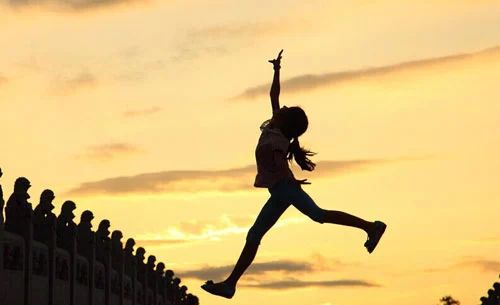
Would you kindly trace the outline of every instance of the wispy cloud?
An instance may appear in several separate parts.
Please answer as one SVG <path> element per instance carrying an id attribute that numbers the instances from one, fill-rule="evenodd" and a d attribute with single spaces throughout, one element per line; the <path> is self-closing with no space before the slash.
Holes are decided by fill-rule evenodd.
<path id="1" fill-rule="evenodd" d="M 8 82 L 8 78 L 6 77 L 1 74 L 0 75 L 0 86 Z"/>
<path id="2" fill-rule="evenodd" d="M 153 247 L 157 246 L 172 245 L 182 244 L 190 241 L 186 240 L 178 239 L 137 239 L 135 241 L 138 246 L 142 246 L 144 247 L 149 246 Z"/>
<path id="3" fill-rule="evenodd" d="M 244 283 L 240 285 L 244 287 L 254 288 L 269 289 L 280 290 L 296 288 L 317 287 L 380 287 L 380 285 L 366 281 L 362 280 L 354 279 L 330 280 L 326 281 L 308 281 L 291 278 L 291 279 L 276 281 L 263 282 L 251 284 L 252 283 Z"/>
<path id="4" fill-rule="evenodd" d="M 289 20 L 280 19 L 280 22 L 272 21 L 267 21 L 240 23 L 235 23 L 217 24 L 188 30 L 182 38 L 178 41 L 177 53 L 173 56 L 172 60 L 188 60 L 196 58 L 205 54 L 212 55 L 224 55 L 230 53 L 232 49 L 241 49 L 241 47 L 251 45 L 256 37 L 280 35 L 286 32 L 295 32 L 299 30 L 307 28 L 305 21 L 299 19 Z"/>
<path id="5" fill-rule="evenodd" d="M 157 106 L 153 106 L 148 108 L 132 110 L 124 112 L 123 115 L 124 116 L 128 118 L 144 116 L 146 116 L 157 113 L 163 110 L 163 108 Z"/>
<path id="6" fill-rule="evenodd" d="M 207 221 L 191 220 L 167 227 L 164 231 L 151 233 L 142 234 L 134 237 L 138 243 L 146 244 L 157 247 L 176 245 L 189 242 L 210 241 L 216 241 L 231 235 L 243 235 L 247 233 L 254 220 L 254 217 L 230 217 L 226 215 L 222 215 L 219 219 Z M 289 217 L 280 219 L 274 227 L 279 228 L 294 224 L 306 222 L 306 217 Z"/>
<path id="7" fill-rule="evenodd" d="M 274 275 L 284 276 L 310 274 L 313 272 L 325 272 L 339 269 L 351 264 L 344 263 L 338 260 L 326 258 L 320 255 L 315 255 L 303 260 L 276 260 L 264 262 L 254 262 L 245 273 L 246 281 L 254 282 L 256 278 L 265 279 Z M 231 272 L 234 266 L 232 263 L 231 265 L 215 266 L 204 266 L 196 269 L 181 271 L 178 272 L 181 277 L 203 279 L 201 280 L 211 279 L 215 281 L 221 280 Z M 259 277 L 253 277 L 257 275 Z"/>
<path id="8" fill-rule="evenodd" d="M 226 39 L 235 38 L 240 39 L 246 37 L 253 37 L 266 34 L 275 35 L 296 30 L 301 29 L 306 25 L 305 21 L 297 20 L 285 20 L 281 19 L 278 21 L 268 21 L 241 23 L 219 24 L 197 29 L 194 29 L 188 32 L 188 37 L 194 39 Z"/>
<path id="9" fill-rule="evenodd" d="M 320 255 L 314 255 L 306 259 L 300 260 L 275 260 L 264 262 L 254 262 L 245 273 L 245 276 L 239 285 L 244 287 L 266 289 L 281 290 L 294 288 L 317 287 L 379 287 L 381 285 L 364 280 L 358 279 L 344 279 L 320 281 L 311 281 L 301 279 L 304 277 L 323 272 L 327 272 L 340 269 L 351 264 L 342 262 L 334 259 L 326 258 Z M 217 266 L 203 266 L 199 268 L 176 272 L 183 278 L 194 278 L 202 280 L 212 280 L 216 282 L 224 279 L 234 269 L 234 264 L 229 265 Z M 279 277 L 281 280 L 274 280 Z"/>
<path id="10" fill-rule="evenodd" d="M 74 93 L 79 90 L 93 87 L 97 85 L 98 81 L 95 75 L 89 72 L 81 72 L 73 75 L 67 76 L 59 76 L 54 79 L 51 85 L 52 89 L 51 91 L 56 94 L 70 94 Z"/>
<path id="11" fill-rule="evenodd" d="M 422 59 L 398 63 L 391 65 L 355 70 L 351 70 L 327 73 L 323 74 L 307 74 L 301 75 L 282 81 L 282 88 L 289 93 L 295 93 L 325 87 L 331 87 L 346 82 L 382 76 L 398 72 L 409 71 L 417 69 L 433 67 L 439 65 L 454 63 L 469 59 L 485 55 L 500 54 L 500 45 L 490 48 L 475 52 L 467 53 L 462 53 L 445 56 Z M 269 90 L 270 84 L 266 83 L 258 86 L 250 87 L 231 99 L 253 99 L 268 94 Z"/>
<path id="12" fill-rule="evenodd" d="M 135 2 L 138 0 L 2 0 L 0 3 L 16 8 L 35 7 L 43 7 L 53 9 L 58 9 L 74 11 L 80 11 L 92 9 L 97 8 L 106 7 L 115 5 Z M 147 2 L 146 0 L 141 2 Z"/>
<path id="13" fill-rule="evenodd" d="M 456 269 L 458 268 L 462 269 L 463 268 L 472 268 L 480 270 L 483 272 L 494 272 L 498 273 L 500 270 L 500 260 L 488 259 L 481 258 L 477 257 L 464 257 L 458 262 L 447 266 L 441 267 L 428 268 L 423 270 L 425 272 L 438 272 Z"/>
<path id="14" fill-rule="evenodd" d="M 481 271 L 488 272 L 500 272 L 500 260 L 483 259 L 479 258 L 467 258 L 461 262 L 456 265 L 458 266 L 471 267 L 480 269 Z"/>
<path id="15" fill-rule="evenodd" d="M 95 181 L 85 182 L 74 188 L 68 191 L 68 194 L 79 195 L 87 195 L 110 194 L 114 195 L 127 194 L 156 194 L 160 193 L 217 191 L 228 192 L 247 190 L 252 188 L 256 170 L 255 164 L 243 167 L 220 170 L 181 170 L 139 174 L 134 176 L 122 176 Z M 380 165 L 391 162 L 399 161 L 412 160 L 411 159 L 379 159 L 332 161 L 321 161 L 317 163 L 316 170 L 308 175 L 312 178 L 323 177 L 328 177 L 337 175 L 366 168 L 370 166 Z M 104 151 L 99 154 L 106 154 Z"/>
<path id="16" fill-rule="evenodd" d="M 108 161 L 116 158 L 134 154 L 142 153 L 142 150 L 136 146 L 128 143 L 108 143 L 106 144 L 97 145 L 89 147 L 87 149 L 84 153 L 77 155 L 77 158 L 90 160 L 97 161 Z"/>

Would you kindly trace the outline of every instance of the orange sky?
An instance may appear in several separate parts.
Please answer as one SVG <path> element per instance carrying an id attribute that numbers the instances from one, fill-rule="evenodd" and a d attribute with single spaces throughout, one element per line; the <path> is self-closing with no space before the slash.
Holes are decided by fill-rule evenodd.
<path id="1" fill-rule="evenodd" d="M 5 176 L 0 180 L 7 197 L 17 176 L 26 176 L 32 181 L 31 197 L 34 205 L 44 187 L 55 190 L 57 213 L 64 199 L 77 202 L 77 215 L 87 208 L 96 214 L 95 227 L 102 218 L 110 219 L 112 227 L 137 240 L 182 277 L 182 282 L 205 304 L 254 304 L 265 303 L 294 305 L 389 304 L 436 304 L 441 296 L 450 294 L 465 304 L 477 304 L 500 273 L 499 183 L 500 179 L 500 4 L 496 1 L 361 1 L 216 1 L 0 0 L 0 112 L 2 116 L 0 163 Z M 209 277 L 223 277 L 233 265 L 244 242 L 245 234 L 269 194 L 265 189 L 252 188 L 255 173 L 254 152 L 261 122 L 271 117 L 268 93 L 273 70 L 267 60 L 283 48 L 281 105 L 300 105 L 306 110 L 311 124 L 301 143 L 316 152 L 317 170 L 309 174 L 293 166 L 296 176 L 313 182 L 304 188 L 321 207 L 353 213 L 369 220 L 381 219 L 389 225 L 378 249 L 370 256 L 362 246 L 366 236 L 354 229 L 313 223 L 291 207 L 264 239 L 253 268 L 243 277 L 237 295 L 230 301 L 208 295 L 198 287 Z"/>

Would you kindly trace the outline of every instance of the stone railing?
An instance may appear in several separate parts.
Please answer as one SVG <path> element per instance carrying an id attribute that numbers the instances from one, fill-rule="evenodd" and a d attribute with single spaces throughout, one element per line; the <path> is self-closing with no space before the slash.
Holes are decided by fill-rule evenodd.
<path id="1" fill-rule="evenodd" d="M 75 205 L 71 200 L 63 203 L 60 215 L 56 217 L 52 212 L 53 191 L 45 190 L 40 197 L 40 202 L 33 211 L 28 199 L 29 180 L 22 177 L 16 180 L 13 193 L 7 202 L 5 210 L 5 223 L 3 223 L 3 213 L 0 219 L 0 305 L 194 305 L 199 304 L 198 298 L 187 292 L 187 286 L 180 286 L 181 280 L 175 276 L 172 270 L 165 270 L 165 265 L 160 262 L 156 264 L 156 258 L 151 254 L 145 263 L 145 248 L 139 247 L 134 251 L 135 241 L 130 237 L 123 248 L 121 231 L 115 230 L 110 236 L 108 219 L 101 221 L 98 228 L 95 232 L 91 230 L 93 215 L 91 211 L 83 211 L 78 226 L 73 222 Z M 4 204 L 3 195 L 0 185 L 0 208 L 2 213 Z"/>

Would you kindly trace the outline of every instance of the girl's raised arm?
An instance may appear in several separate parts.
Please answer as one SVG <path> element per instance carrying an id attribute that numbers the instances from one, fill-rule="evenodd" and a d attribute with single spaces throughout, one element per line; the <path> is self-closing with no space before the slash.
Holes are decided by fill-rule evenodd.
<path id="1" fill-rule="evenodd" d="M 281 50 L 278 55 L 279 56 L 275 59 L 269 60 L 273 65 L 274 73 L 273 80 L 270 92 L 270 96 L 273 114 L 277 112 L 280 108 L 279 102 L 280 86 L 280 81 L 279 76 L 281 57 L 283 50 Z"/>

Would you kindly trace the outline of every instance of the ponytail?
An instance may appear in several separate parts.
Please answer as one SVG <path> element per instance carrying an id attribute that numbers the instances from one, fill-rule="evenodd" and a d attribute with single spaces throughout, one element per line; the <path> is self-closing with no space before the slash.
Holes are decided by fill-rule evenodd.
<path id="1" fill-rule="evenodd" d="M 317 153 L 312 152 L 301 147 L 298 138 L 296 136 L 290 144 L 287 159 L 291 161 L 293 157 L 302 170 L 306 170 L 310 171 L 314 170 L 316 164 L 307 157 L 315 155 Z"/>

